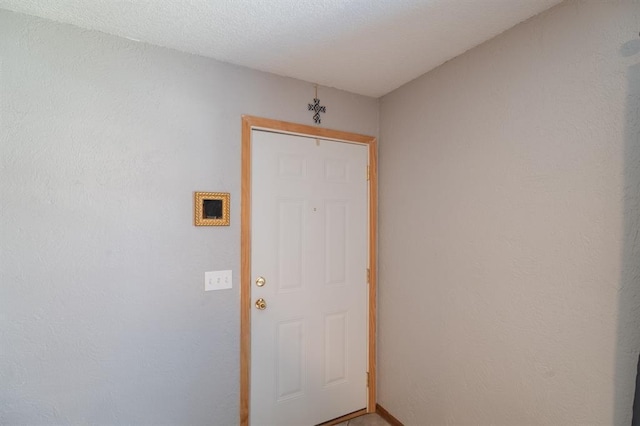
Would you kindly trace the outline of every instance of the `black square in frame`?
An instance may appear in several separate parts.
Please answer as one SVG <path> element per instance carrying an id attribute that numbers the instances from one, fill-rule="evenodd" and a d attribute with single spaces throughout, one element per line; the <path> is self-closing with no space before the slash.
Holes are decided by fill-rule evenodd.
<path id="1" fill-rule="evenodd" d="M 203 219 L 223 219 L 223 200 L 219 199 L 203 199 Z"/>

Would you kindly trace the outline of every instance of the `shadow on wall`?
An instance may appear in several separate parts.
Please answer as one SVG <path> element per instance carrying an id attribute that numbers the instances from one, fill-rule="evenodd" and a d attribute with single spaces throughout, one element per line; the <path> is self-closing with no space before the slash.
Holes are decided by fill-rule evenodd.
<path id="1" fill-rule="evenodd" d="M 628 424 L 628 411 L 633 403 L 635 380 L 635 366 L 638 362 L 640 346 L 640 145 L 640 39 L 636 38 L 625 43 L 620 50 L 622 57 L 635 57 L 637 63 L 629 67 L 627 75 L 627 84 L 624 162 L 624 186 L 623 190 L 624 204 L 622 262 L 620 280 L 618 291 L 618 319 L 615 376 L 614 425 Z M 640 425 L 639 413 L 634 413 L 634 425 Z M 636 390 L 639 399 L 640 390 Z"/>

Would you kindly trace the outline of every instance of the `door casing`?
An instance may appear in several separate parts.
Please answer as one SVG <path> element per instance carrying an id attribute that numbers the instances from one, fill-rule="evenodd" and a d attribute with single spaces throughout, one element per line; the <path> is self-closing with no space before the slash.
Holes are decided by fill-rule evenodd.
<path id="1" fill-rule="evenodd" d="M 249 426 L 250 405 L 251 325 L 251 147 L 252 129 L 259 129 L 281 133 L 315 137 L 332 140 L 364 144 L 369 148 L 369 278 L 368 323 L 368 385 L 367 412 L 376 412 L 376 290 L 377 216 L 377 141 L 375 137 L 257 117 L 242 115 L 242 166 L 241 189 L 241 260 L 240 283 L 240 309 L 241 313 L 240 324 L 241 328 L 240 339 L 240 426 Z"/>

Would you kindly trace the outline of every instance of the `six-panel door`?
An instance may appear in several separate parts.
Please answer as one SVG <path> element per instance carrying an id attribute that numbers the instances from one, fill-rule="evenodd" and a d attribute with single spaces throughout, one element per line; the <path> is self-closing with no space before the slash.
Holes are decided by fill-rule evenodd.
<path id="1" fill-rule="evenodd" d="M 250 425 L 314 425 L 366 407 L 367 336 L 368 198 L 367 172 L 368 148 L 363 145 L 323 140 L 254 130 L 252 134 L 251 268 L 252 276 Z M 253 304 L 259 299 L 265 300 L 260 309 Z M 264 277 L 264 285 L 258 286 L 255 281 Z"/>

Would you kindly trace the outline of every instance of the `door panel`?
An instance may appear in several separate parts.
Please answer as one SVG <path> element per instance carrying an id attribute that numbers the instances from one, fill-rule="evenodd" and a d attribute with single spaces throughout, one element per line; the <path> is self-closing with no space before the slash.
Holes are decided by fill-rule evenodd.
<path id="1" fill-rule="evenodd" d="M 250 401 L 252 425 L 314 425 L 366 407 L 368 289 L 366 272 L 368 265 L 368 187 L 366 178 L 368 148 L 362 145 L 328 141 L 253 130 L 252 135 L 252 183 L 251 245 L 252 301 L 262 298 L 266 301 L 266 310 L 251 309 L 251 384 Z M 265 285 L 259 288 L 254 282 L 260 276 L 265 278 Z"/>
<path id="2" fill-rule="evenodd" d="M 278 200 L 278 240 L 277 253 L 278 271 L 276 283 L 280 292 L 284 292 L 302 289 L 304 278 L 303 243 L 305 218 L 304 217 L 305 204 L 303 200 Z"/>
<path id="3" fill-rule="evenodd" d="M 341 312 L 335 314 L 325 315 L 325 325 L 324 329 L 325 333 L 325 376 L 324 385 L 326 386 L 345 382 L 347 380 L 348 352 L 347 354 L 348 340 L 347 332 L 348 328 L 347 319 L 348 312 Z"/>
<path id="4" fill-rule="evenodd" d="M 276 356 L 277 366 L 277 401 L 280 402 L 291 398 L 303 396 L 303 381 L 305 366 L 304 342 L 305 337 L 303 320 L 293 320 L 291 321 L 282 322 L 277 325 L 277 336 L 276 340 L 277 350 Z"/>

